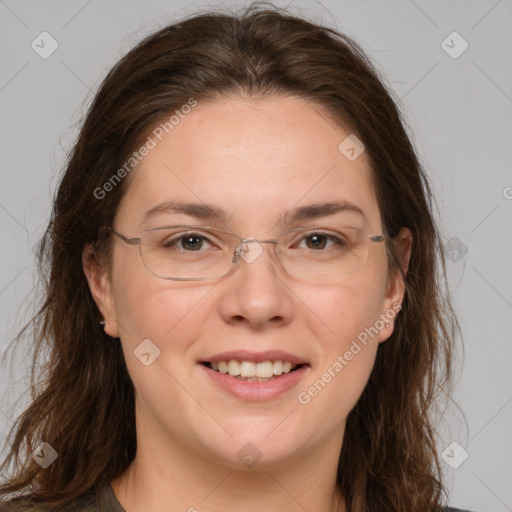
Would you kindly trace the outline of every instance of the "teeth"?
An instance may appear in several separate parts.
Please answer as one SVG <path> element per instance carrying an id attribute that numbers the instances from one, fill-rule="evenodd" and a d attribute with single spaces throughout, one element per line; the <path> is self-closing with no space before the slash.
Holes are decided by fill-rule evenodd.
<path id="1" fill-rule="evenodd" d="M 233 376 L 237 376 L 241 374 L 241 366 L 238 362 L 234 360 L 230 360 L 228 364 L 228 371 L 229 375 Z M 242 375 L 245 376 L 251 376 L 249 375 Z"/>
<path id="2" fill-rule="evenodd" d="M 230 368 L 229 375 L 240 375 L 243 377 L 256 377 L 256 366 L 254 362 L 242 361 L 240 365 L 237 361 L 231 360 L 229 364 L 229 370 Z M 235 372 L 237 369 L 239 372 L 238 374 L 234 374 L 231 372 L 231 368 L 235 368 Z"/>
<path id="3" fill-rule="evenodd" d="M 238 377 L 243 380 L 254 381 L 267 380 L 284 373 L 288 373 L 299 366 L 287 361 L 283 362 L 282 360 L 259 362 L 230 360 L 228 361 L 220 361 L 216 363 L 210 363 L 210 367 L 214 370 L 234 377 Z"/>
<path id="4" fill-rule="evenodd" d="M 273 363 L 270 361 L 264 361 L 266 362 L 261 362 L 256 364 L 255 367 L 256 365 L 255 373 L 256 371 L 256 377 L 263 378 L 268 378 L 272 377 L 274 373 L 273 368 Z"/>

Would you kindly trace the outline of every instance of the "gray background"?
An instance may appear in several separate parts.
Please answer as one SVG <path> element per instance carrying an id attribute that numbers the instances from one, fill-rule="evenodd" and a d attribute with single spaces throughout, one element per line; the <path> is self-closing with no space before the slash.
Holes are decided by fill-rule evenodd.
<path id="1" fill-rule="evenodd" d="M 450 505 L 477 511 L 512 512 L 512 378 L 510 373 L 512 314 L 512 114 L 512 4 L 511 0 L 459 1 L 322 1 L 275 2 L 347 33 L 362 45 L 400 98 L 418 151 L 432 182 L 440 210 L 444 240 L 448 245 L 449 284 L 463 330 L 464 351 L 458 350 L 455 400 L 462 410 L 453 407 L 438 443 L 441 451 L 456 441 L 445 460 L 461 462 L 466 450 L 469 457 L 455 469 L 443 460 L 446 481 L 451 492 Z M 0 216 L 2 243 L 0 258 L 0 348 L 3 352 L 21 326 L 31 299 L 35 265 L 33 248 L 49 218 L 52 196 L 64 159 L 92 93 L 111 66 L 142 37 L 171 21 L 204 8 L 222 5 L 242 7 L 246 2 L 189 3 L 181 1 L 26 1 L 0 0 L 0 151 L 1 159 Z M 21 351 L 10 376 L 8 366 L 1 366 L 0 438 L 3 443 L 9 426 L 29 398 L 25 390 L 28 363 Z M 56 51 L 44 60 L 30 45 L 45 30 L 59 43 Z M 455 59 L 462 48 L 463 41 L 449 35 L 456 30 L 470 46 Z"/>

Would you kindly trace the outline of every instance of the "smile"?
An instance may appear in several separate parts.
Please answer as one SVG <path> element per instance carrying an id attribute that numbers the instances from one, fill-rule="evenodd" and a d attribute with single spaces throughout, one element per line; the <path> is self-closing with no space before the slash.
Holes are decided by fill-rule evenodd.
<path id="1" fill-rule="evenodd" d="M 258 362 L 244 360 L 240 361 L 232 359 L 226 361 L 210 362 L 202 363 L 214 371 L 222 374 L 226 374 L 239 380 L 250 382 L 263 382 L 273 380 L 280 375 L 287 374 L 294 371 L 301 366 L 287 361 L 278 360 L 272 361 L 271 360 Z"/>
<path id="2" fill-rule="evenodd" d="M 277 398 L 296 387 L 302 379 L 309 375 L 312 367 L 300 357 L 280 351 L 269 351 L 258 353 L 243 351 L 234 352 L 227 352 L 198 361 L 198 366 L 218 389 L 233 397 L 247 401 L 266 401 Z"/>

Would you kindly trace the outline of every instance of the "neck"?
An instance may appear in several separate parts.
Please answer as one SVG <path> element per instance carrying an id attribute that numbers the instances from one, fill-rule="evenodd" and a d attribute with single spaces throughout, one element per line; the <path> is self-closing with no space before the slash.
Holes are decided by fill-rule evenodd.
<path id="1" fill-rule="evenodd" d="M 240 469 L 240 466 L 214 459 L 207 452 L 203 455 L 179 442 L 169 442 L 168 434 L 165 442 L 152 431 L 153 436 L 145 436 L 141 443 L 138 437 L 136 456 L 125 473 L 112 482 L 112 487 L 119 502 L 126 512 L 155 512 L 163 510 L 171 512 L 216 512 L 240 509 L 241 502 L 245 512 L 303 512 L 307 510 L 319 510 L 331 512 L 347 512 L 345 502 L 338 494 L 336 484 L 336 474 L 342 439 L 325 440 L 320 444 L 278 462 L 263 464 L 258 463 L 251 467 Z"/>

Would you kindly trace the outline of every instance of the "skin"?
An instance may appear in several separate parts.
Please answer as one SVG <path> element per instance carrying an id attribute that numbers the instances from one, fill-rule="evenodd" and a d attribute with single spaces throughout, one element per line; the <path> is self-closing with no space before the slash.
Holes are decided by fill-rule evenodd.
<path id="1" fill-rule="evenodd" d="M 120 337 L 130 377 L 136 389 L 137 455 L 126 472 L 111 483 L 117 498 L 127 512 L 240 510 L 286 512 L 309 510 L 346 511 L 345 501 L 336 494 L 335 477 L 347 417 L 368 382 L 379 344 L 387 340 L 394 329 L 394 318 L 306 405 L 299 403 L 296 394 L 309 388 L 351 345 L 352 341 L 396 304 L 402 304 L 405 288 L 400 276 L 388 276 L 385 244 L 373 244 L 366 264 L 356 272 L 334 279 L 302 278 L 286 274 L 277 264 L 272 244 L 262 244 L 264 251 L 253 263 L 242 262 L 234 274 L 208 281 L 182 282 L 159 279 L 145 270 L 138 249 L 114 237 L 110 273 L 90 256 L 90 247 L 84 249 L 84 269 L 94 298 L 106 322 L 105 330 L 111 337 Z M 168 199 L 214 204 L 227 210 L 226 226 L 237 234 L 261 239 L 274 238 L 289 227 L 278 224 L 285 210 L 323 201 L 348 200 L 363 209 L 374 234 L 382 234 L 381 219 L 366 153 L 350 162 L 337 148 L 350 132 L 339 128 L 308 101 L 293 97 L 257 99 L 228 98 L 211 103 L 200 103 L 138 164 L 112 227 L 129 238 L 139 236 L 143 229 L 170 224 L 222 225 L 217 219 L 207 222 L 181 214 L 162 213 L 142 224 L 143 212 Z M 296 387 L 273 399 L 257 402 L 238 399 L 214 385 L 197 362 L 216 353 L 240 349 L 259 351 L 277 349 L 295 354 L 308 361 L 310 368 Z M 150 366 L 144 366 L 132 353 L 142 340 L 149 338 L 162 352 Z M 241 463 L 236 454 L 249 441 L 261 452 L 261 459 L 250 468 Z M 412 238 L 405 228 L 399 236 L 406 272 Z M 322 224 L 328 217 L 304 224 Z"/>

